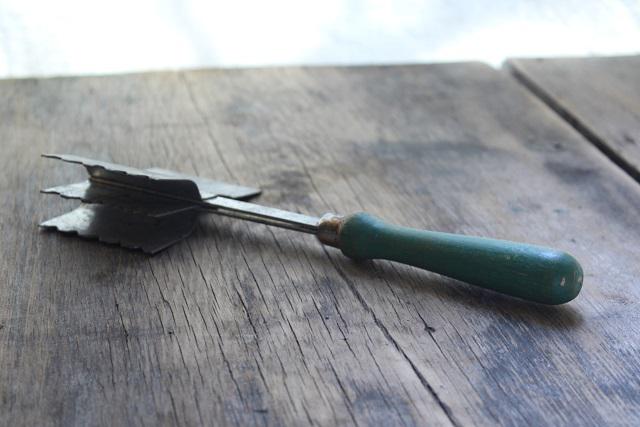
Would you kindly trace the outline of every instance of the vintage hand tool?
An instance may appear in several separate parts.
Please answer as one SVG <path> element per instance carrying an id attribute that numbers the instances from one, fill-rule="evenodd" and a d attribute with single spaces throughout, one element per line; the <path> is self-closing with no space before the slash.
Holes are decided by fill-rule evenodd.
<path id="1" fill-rule="evenodd" d="M 505 241 L 407 228 L 388 224 L 366 213 L 358 213 L 348 216 L 327 214 L 319 218 L 257 205 L 240 200 L 258 195 L 261 190 L 199 178 L 161 169 L 142 170 L 70 155 L 51 154 L 42 156 L 84 165 L 90 174 L 88 181 L 47 189 L 42 192 L 83 201 L 79 208 L 44 222 L 40 226 L 141 250 L 148 253 L 155 253 L 185 238 L 192 232 L 199 214 L 209 212 L 313 234 L 324 244 L 340 248 L 346 256 L 356 259 L 387 259 L 425 269 L 475 285 L 528 300 L 546 304 L 562 304 L 575 298 L 581 289 L 583 274 L 580 264 L 569 254 L 554 249 Z"/>

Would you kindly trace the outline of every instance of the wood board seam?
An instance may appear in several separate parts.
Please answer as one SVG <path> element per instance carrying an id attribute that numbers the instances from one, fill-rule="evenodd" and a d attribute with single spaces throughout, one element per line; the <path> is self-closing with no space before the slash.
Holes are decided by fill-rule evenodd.
<path id="1" fill-rule="evenodd" d="M 557 100 L 552 97 L 551 94 L 537 83 L 522 70 L 519 69 L 516 63 L 510 61 L 505 63 L 504 67 L 514 79 L 559 116 L 584 138 L 593 145 L 612 162 L 621 169 L 635 181 L 640 185 L 640 171 L 632 164 L 608 145 L 604 138 L 600 136 L 575 114 L 571 112 L 569 108 L 563 105 Z"/>

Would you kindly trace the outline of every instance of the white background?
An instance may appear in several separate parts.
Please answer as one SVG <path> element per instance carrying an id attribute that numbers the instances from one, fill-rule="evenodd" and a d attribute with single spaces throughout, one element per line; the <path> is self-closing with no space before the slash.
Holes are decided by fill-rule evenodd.
<path id="1" fill-rule="evenodd" d="M 0 78 L 42 75 L 97 74 L 191 67 L 287 65 L 292 64 L 354 64 L 481 60 L 497 66 L 507 57 L 540 56 L 608 55 L 640 52 L 640 0 L 498 0 L 494 1 L 328 0 L 310 2 L 291 0 L 229 0 L 225 1 L 187 0 L 106 0 L 101 1 L 63 0 L 0 0 Z"/>

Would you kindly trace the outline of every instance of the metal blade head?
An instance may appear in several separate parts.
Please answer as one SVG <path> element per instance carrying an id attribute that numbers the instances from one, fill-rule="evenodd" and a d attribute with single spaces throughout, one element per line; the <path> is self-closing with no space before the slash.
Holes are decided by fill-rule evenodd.
<path id="1" fill-rule="evenodd" d="M 85 166 L 90 176 L 88 181 L 45 189 L 44 193 L 59 195 L 66 198 L 82 200 L 85 204 L 70 212 L 42 223 L 41 227 L 98 239 L 103 242 L 116 243 L 129 248 L 138 248 L 148 253 L 155 253 L 188 236 L 192 231 L 198 214 L 207 206 L 205 201 L 220 196 L 239 199 L 245 199 L 258 195 L 260 190 L 192 176 L 157 168 L 143 170 L 73 155 L 46 154 L 42 156 Z"/>
<path id="2" fill-rule="evenodd" d="M 248 199 L 261 193 L 260 189 L 231 184 L 193 176 L 158 168 L 154 168 L 145 170 L 86 158 L 74 155 L 58 154 L 43 154 L 43 157 L 58 159 L 66 162 L 84 165 L 89 172 L 91 181 L 99 181 L 121 186 L 134 190 L 150 192 L 162 195 L 197 201 L 205 200 L 220 196 L 237 199 Z"/>
<path id="3" fill-rule="evenodd" d="M 89 204 L 82 204 L 72 211 L 41 223 L 40 226 L 46 229 L 54 229 L 64 233 L 76 234 L 83 237 L 132 249 L 138 249 L 150 254 L 154 254 L 180 241 L 190 235 L 194 228 L 197 218 L 197 212 L 193 211 L 182 212 L 159 219 L 144 215 L 133 214 L 107 205 Z"/>

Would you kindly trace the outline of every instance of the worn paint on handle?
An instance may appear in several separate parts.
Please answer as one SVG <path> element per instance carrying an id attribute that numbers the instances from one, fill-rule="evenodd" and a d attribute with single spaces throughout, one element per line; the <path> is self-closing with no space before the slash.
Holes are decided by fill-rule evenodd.
<path id="1" fill-rule="evenodd" d="M 339 234 L 339 245 L 345 255 L 355 259 L 386 259 L 425 269 L 478 286 L 539 303 L 555 305 L 565 303 L 575 298 L 581 290 L 583 274 L 581 266 L 575 258 L 565 252 L 543 247 L 506 241 L 414 229 L 392 225 L 366 213 L 357 213 L 344 219 Z"/>

